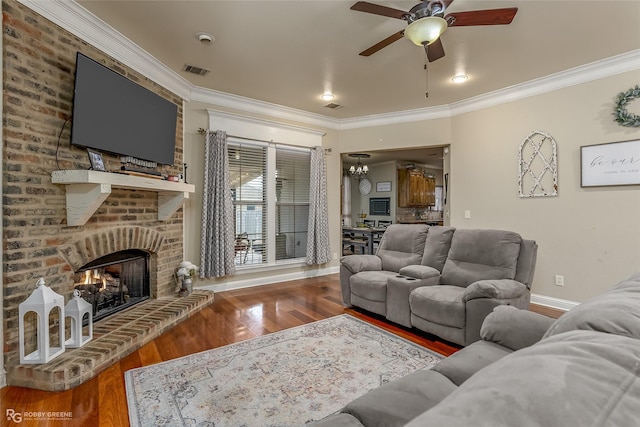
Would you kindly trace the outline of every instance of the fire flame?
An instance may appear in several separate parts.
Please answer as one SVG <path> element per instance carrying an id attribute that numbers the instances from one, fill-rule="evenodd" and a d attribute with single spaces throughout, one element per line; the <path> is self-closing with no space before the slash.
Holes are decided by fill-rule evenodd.
<path id="1" fill-rule="evenodd" d="M 88 270 L 84 272 L 84 279 L 83 284 L 87 285 L 88 284 L 93 284 L 102 283 L 100 290 L 106 289 L 106 278 L 96 269 L 92 270 Z"/>

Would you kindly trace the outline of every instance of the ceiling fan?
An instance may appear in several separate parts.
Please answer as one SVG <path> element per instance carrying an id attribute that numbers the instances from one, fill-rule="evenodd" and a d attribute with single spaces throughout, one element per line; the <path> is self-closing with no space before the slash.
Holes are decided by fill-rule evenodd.
<path id="1" fill-rule="evenodd" d="M 358 55 L 369 56 L 403 37 L 408 37 L 414 44 L 424 46 L 429 62 L 442 58 L 445 54 L 443 45 L 439 37 L 449 27 L 459 26 L 504 25 L 511 23 L 518 9 L 517 7 L 450 13 L 445 16 L 444 12 L 454 0 L 425 0 L 415 6 L 407 12 L 397 9 L 362 1 L 357 2 L 350 8 L 352 10 L 405 20 L 408 24 L 407 28 L 392 35 L 363 51 Z"/>

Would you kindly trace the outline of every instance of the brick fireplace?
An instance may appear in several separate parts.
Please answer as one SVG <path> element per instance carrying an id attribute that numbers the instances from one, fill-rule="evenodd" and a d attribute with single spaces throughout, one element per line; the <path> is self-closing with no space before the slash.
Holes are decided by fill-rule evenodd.
<path id="1" fill-rule="evenodd" d="M 107 335 L 117 328 L 123 337 L 106 342 L 128 341 L 91 360 L 86 349 L 72 357 L 92 366 L 87 370 L 72 364 L 65 370 L 78 371 L 76 377 L 62 380 L 49 387 L 47 375 L 34 381 L 34 371 L 19 366 L 18 305 L 30 295 L 38 278 L 44 277 L 46 284 L 68 301 L 74 289 L 75 272 L 94 260 L 118 251 L 135 250 L 148 254 L 150 300 L 138 305 L 159 308 L 155 302 L 175 298 L 177 288 L 173 274 L 183 255 L 183 207 L 164 220 L 158 220 L 158 194 L 152 191 L 116 188 L 84 225 L 71 227 L 67 224 L 65 186 L 51 183 L 51 173 L 59 169 L 74 170 L 89 168 L 86 150 L 70 146 L 70 120 L 72 112 L 75 53 L 79 51 L 175 103 L 178 107 L 175 166 L 163 168 L 162 173 L 176 174 L 181 172 L 183 139 L 182 99 L 13 0 L 2 1 L 3 16 L 3 258 L 4 360 L 8 383 L 53 390 L 77 385 L 150 339 L 149 334 L 137 332 L 144 316 L 152 316 L 146 323 L 149 329 L 159 333 L 166 325 L 159 327 L 151 307 L 134 319 L 126 311 L 97 322 L 98 336 L 94 347 L 103 349 L 111 345 L 99 344 L 100 335 Z M 119 158 L 103 153 L 107 171 L 119 168 Z M 175 302 L 181 306 L 196 307 L 202 297 L 194 296 L 195 300 Z M 135 331 L 122 332 L 123 320 L 137 325 Z M 112 331 L 98 325 L 103 322 L 115 325 Z M 48 364 L 63 363 L 55 359 Z"/>

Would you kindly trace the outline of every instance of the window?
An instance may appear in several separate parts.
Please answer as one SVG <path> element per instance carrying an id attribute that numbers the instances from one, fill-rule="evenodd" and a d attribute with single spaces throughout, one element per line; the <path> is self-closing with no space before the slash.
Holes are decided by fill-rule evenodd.
<path id="1" fill-rule="evenodd" d="M 266 200 L 266 181 L 267 171 L 266 164 L 267 147 L 228 143 L 228 149 L 231 191 L 234 208 L 236 237 L 235 248 L 235 254 L 236 264 L 255 263 L 265 262 L 267 254 L 265 244 L 266 238 L 265 233 L 267 229 L 266 224 L 267 217 Z"/>
<path id="2" fill-rule="evenodd" d="M 307 236 L 309 207 L 310 175 L 310 150 L 296 151 L 288 149 L 276 148 L 276 176 L 275 180 L 276 190 L 276 261 L 287 259 L 306 257 Z"/>
<path id="3" fill-rule="evenodd" d="M 235 264 L 239 265 L 273 264 L 282 261 L 306 257 L 306 250 L 309 204 L 310 168 L 310 150 L 278 146 L 274 144 L 255 142 L 245 143 L 238 139 L 229 138 L 228 149 L 231 189 L 234 206 L 236 242 L 235 249 Z"/>

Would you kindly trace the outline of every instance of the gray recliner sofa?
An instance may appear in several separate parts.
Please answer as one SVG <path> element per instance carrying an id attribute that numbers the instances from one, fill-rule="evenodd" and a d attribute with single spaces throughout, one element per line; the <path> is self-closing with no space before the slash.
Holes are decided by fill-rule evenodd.
<path id="1" fill-rule="evenodd" d="M 354 399 L 337 413 L 310 425 L 314 427 L 434 427 L 563 426 L 637 426 L 640 403 L 640 273 L 636 273 L 604 293 L 591 299 L 567 312 L 556 320 L 542 315 L 508 306 L 498 306 L 485 318 L 481 330 L 481 339 L 453 354 L 430 369 L 417 371 L 385 384 Z"/>
<path id="2" fill-rule="evenodd" d="M 485 317 L 498 305 L 512 305 L 518 308 L 528 309 L 531 285 L 535 268 L 537 249 L 536 241 L 523 239 L 517 233 L 499 230 L 478 230 L 420 225 L 396 224 L 388 228 L 375 255 L 351 255 L 341 259 L 341 286 L 344 305 L 356 306 L 386 317 L 389 320 L 407 327 L 414 327 L 460 345 L 468 345 L 480 339 L 480 328 Z"/>

